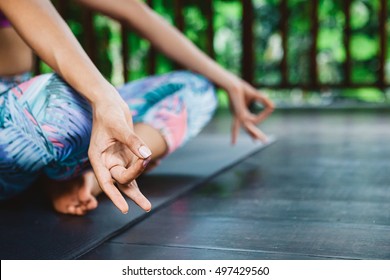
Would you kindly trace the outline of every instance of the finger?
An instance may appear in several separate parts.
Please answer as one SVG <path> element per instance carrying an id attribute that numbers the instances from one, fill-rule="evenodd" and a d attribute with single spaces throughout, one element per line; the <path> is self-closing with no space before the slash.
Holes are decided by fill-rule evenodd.
<path id="1" fill-rule="evenodd" d="M 233 145 L 236 144 L 239 132 L 240 127 L 240 123 L 237 117 L 234 117 L 232 124 L 232 138 L 231 140 Z"/>
<path id="2" fill-rule="evenodd" d="M 132 152 L 140 158 L 146 159 L 150 157 L 152 153 L 148 146 L 146 145 L 142 139 L 137 136 L 134 132 L 133 117 L 131 112 L 129 111 L 130 112 L 126 115 L 126 119 L 131 130 L 128 131 L 130 132 L 127 136 L 123 143 L 124 143 L 129 147 Z"/>
<path id="3" fill-rule="evenodd" d="M 119 185 L 119 187 L 123 193 L 124 193 L 132 200 L 141 208 L 147 212 L 149 212 L 150 211 L 152 207 L 150 201 L 143 195 L 139 189 L 138 185 L 135 180 L 130 183 L 131 184 L 123 185 Z"/>
<path id="4" fill-rule="evenodd" d="M 117 140 L 124 144 L 139 158 L 146 159 L 150 157 L 152 153 L 151 151 L 143 141 L 133 132 L 129 129 L 127 129 L 127 132 L 121 133 L 119 133 L 119 137 L 118 135 Z"/>
<path id="5" fill-rule="evenodd" d="M 263 142 L 263 143 L 267 143 L 268 141 L 268 137 L 259 129 L 253 124 L 249 122 L 248 122 L 244 124 L 244 126 L 246 130 L 250 135 L 253 139 L 259 140 Z"/>
<path id="6" fill-rule="evenodd" d="M 92 153 L 89 153 L 89 158 L 97 180 L 101 188 L 111 200 L 118 209 L 125 215 L 128 211 L 128 206 L 126 201 L 120 192 L 113 183 L 113 180 L 109 171 L 102 163 L 101 157 L 96 155 Z"/>
<path id="7" fill-rule="evenodd" d="M 274 103 L 267 97 L 263 94 L 259 92 L 256 92 L 256 99 L 261 103 L 267 108 L 274 109 L 275 107 Z"/>
<path id="8" fill-rule="evenodd" d="M 262 122 L 269 117 L 269 115 L 274 111 L 265 109 L 263 111 L 258 114 L 253 122 L 256 124 L 258 124 Z"/>
<path id="9" fill-rule="evenodd" d="M 149 159 L 143 160 L 145 159 L 137 159 L 135 163 L 131 165 L 127 168 L 123 167 L 124 166 L 117 165 L 111 168 L 110 171 L 112 178 L 120 184 L 121 184 L 125 185 L 130 183 L 140 175 L 144 170 L 146 166 L 149 161 Z"/>
<path id="10" fill-rule="evenodd" d="M 274 110 L 274 105 L 272 101 L 265 96 L 257 92 L 254 96 L 255 100 L 256 100 L 264 105 L 264 109 L 256 116 L 255 123 L 257 124 L 265 120 Z"/>

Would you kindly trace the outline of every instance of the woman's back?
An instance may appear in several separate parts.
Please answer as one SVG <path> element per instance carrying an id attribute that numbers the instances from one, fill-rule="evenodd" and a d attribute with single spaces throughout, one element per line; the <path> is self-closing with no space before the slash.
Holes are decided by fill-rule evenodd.
<path id="1" fill-rule="evenodd" d="M 25 72 L 31 71 L 33 64 L 33 57 L 31 49 L 25 43 L 14 29 L 8 22 L 0 10 L 0 76 L 8 76 L 12 75 L 21 74 Z"/>

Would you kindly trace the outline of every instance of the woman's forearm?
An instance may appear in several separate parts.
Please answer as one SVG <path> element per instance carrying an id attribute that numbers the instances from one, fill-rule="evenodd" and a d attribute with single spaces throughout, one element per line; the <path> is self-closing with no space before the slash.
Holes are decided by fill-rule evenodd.
<path id="1" fill-rule="evenodd" d="M 115 96 L 116 92 L 113 87 L 109 84 L 95 67 L 78 42 L 68 27 L 48 0 L 0 0 L 0 8 L 12 23 L 14 27 L 21 36 L 26 42 L 41 58 L 70 84 L 73 88 L 79 92 L 94 105 L 98 103 L 104 103 L 109 94 Z"/>
<path id="2" fill-rule="evenodd" d="M 110 1 L 100 0 L 78 0 L 78 1 L 91 8 L 99 11 L 109 16 L 126 23 L 137 31 L 143 37 L 152 43 L 158 49 L 163 53 L 181 65 L 205 76 L 218 85 L 224 88 L 233 88 L 238 78 L 224 69 L 196 47 L 193 43 L 184 36 L 174 27 L 167 22 L 160 16 L 152 10 L 145 4 L 138 0 L 114 0 Z"/>

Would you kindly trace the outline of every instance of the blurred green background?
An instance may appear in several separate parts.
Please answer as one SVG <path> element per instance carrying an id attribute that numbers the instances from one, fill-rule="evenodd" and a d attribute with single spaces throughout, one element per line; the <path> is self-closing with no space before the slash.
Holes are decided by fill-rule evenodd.
<path id="1" fill-rule="evenodd" d="M 123 40 L 128 40 L 129 50 L 129 61 L 126 62 L 130 70 L 129 81 L 147 76 L 147 57 L 150 44 L 131 32 L 127 38 L 122 38 L 120 24 L 96 13 L 93 17 L 98 53 L 97 64 L 102 73 L 115 85 L 123 84 L 121 45 Z M 379 0 L 353 0 L 351 10 L 352 36 L 351 40 L 352 70 L 351 82 L 376 82 L 379 65 L 379 24 L 378 20 Z M 280 0 L 253 0 L 255 19 L 255 80 L 261 84 L 276 85 L 281 82 L 280 63 L 283 55 L 282 42 L 279 26 L 280 15 L 279 10 Z M 320 24 L 317 59 L 320 83 L 340 83 L 345 79 L 343 70 L 346 54 L 343 42 L 343 30 L 345 23 L 342 0 L 320 0 L 319 9 L 319 20 Z M 215 33 L 214 46 L 217 62 L 231 71 L 239 75 L 242 55 L 241 30 L 242 5 L 240 0 L 214 0 L 214 24 Z M 289 16 L 289 32 L 288 36 L 289 49 L 287 55 L 289 66 L 289 82 L 296 83 L 309 82 L 309 50 L 312 39 L 310 35 L 310 0 L 288 0 Z M 330 89 L 317 92 L 305 91 L 298 87 L 287 90 L 262 89 L 280 105 L 315 105 L 324 106 L 340 102 L 389 103 L 390 92 L 373 88 L 351 89 Z M 206 50 L 207 40 L 206 28 L 208 23 L 204 15 L 206 1 L 183 0 L 185 23 L 185 35 L 202 49 Z M 85 34 L 85 29 L 82 24 L 83 13 L 79 6 L 71 2 L 67 14 L 67 21 L 77 38 L 83 43 Z M 173 24 L 174 4 L 172 0 L 154 0 L 154 10 Z M 159 53 L 157 60 L 156 73 L 164 73 L 175 69 L 174 63 Z M 227 106 L 226 94 L 219 92 L 221 106 Z M 386 63 L 386 80 L 390 83 L 390 59 Z M 42 72 L 51 71 L 43 63 L 41 67 Z M 387 30 L 390 30 L 390 18 L 387 18 Z M 388 36 L 388 52 L 390 54 L 390 37 Z"/>

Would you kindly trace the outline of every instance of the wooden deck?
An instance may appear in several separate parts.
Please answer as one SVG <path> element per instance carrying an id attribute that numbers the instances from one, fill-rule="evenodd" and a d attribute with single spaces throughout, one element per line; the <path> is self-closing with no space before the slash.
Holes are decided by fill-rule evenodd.
<path id="1" fill-rule="evenodd" d="M 263 127 L 267 133 L 275 135 L 278 139 L 276 143 L 212 179 L 144 220 L 85 255 L 82 259 L 390 259 L 390 133 L 389 124 L 390 110 L 353 110 L 303 111 L 285 110 L 276 112 Z M 211 133 L 229 130 L 229 118 L 221 113 L 213 124 L 206 129 Z"/>

